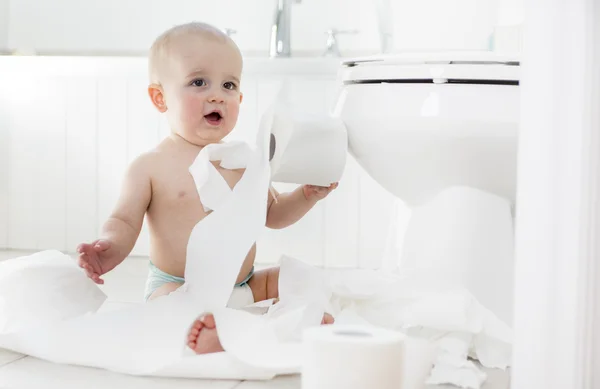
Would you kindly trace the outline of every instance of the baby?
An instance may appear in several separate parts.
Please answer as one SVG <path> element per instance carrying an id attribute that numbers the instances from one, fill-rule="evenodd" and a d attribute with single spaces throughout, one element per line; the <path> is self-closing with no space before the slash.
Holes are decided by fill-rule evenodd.
<path id="1" fill-rule="evenodd" d="M 202 148 L 209 144 L 218 143 L 232 131 L 236 124 L 243 95 L 240 90 L 242 67 L 242 56 L 236 44 L 217 28 L 201 23 L 191 23 L 172 28 L 157 38 L 150 50 L 149 63 L 150 83 L 148 90 L 151 101 L 159 112 L 166 114 L 172 133 L 152 150 L 137 157 L 127 169 L 119 199 L 111 215 L 103 226 L 100 239 L 78 245 L 78 264 L 95 283 L 102 284 L 101 276 L 119 265 L 131 252 L 139 235 L 145 215 L 149 228 L 151 241 L 150 252 L 151 262 L 145 297 L 147 302 L 173 292 L 183 284 L 187 244 L 193 227 L 206 216 L 193 179 L 188 169 Z M 266 226 L 275 229 L 284 228 L 297 222 L 320 200 L 337 187 L 336 182 L 328 187 L 302 186 L 292 192 L 279 194 L 271 187 L 268 196 Z M 278 297 L 279 268 L 274 268 L 253 272 L 257 245 L 253 245 L 243 263 L 233 290 L 247 295 L 250 303 Z M 222 352 L 213 317 L 209 314 L 198 319 L 190 330 L 188 346 L 198 353 Z M 228 170 L 220 167 L 219 162 L 215 160 L 214 165 L 232 189 L 244 173 L 244 169 Z M 322 324 L 332 324 L 333 318 L 326 314 Z"/>

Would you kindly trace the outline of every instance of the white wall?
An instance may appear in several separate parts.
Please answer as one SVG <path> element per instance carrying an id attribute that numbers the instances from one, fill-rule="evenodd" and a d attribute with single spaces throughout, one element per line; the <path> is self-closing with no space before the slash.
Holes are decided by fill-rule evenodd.
<path id="1" fill-rule="evenodd" d="M 392 2 L 393 10 L 395 48 L 403 50 L 450 49 L 488 49 L 496 20 L 498 4 L 501 0 L 397 0 Z"/>
<path id="2" fill-rule="evenodd" d="M 158 0 L 109 0 L 97 1 L 63 0 L 44 1 L 38 0 L 11 0 L 9 9 L 10 29 L 8 33 L 8 47 L 13 50 L 48 52 L 116 52 L 144 53 L 158 34 L 172 25 L 192 20 L 207 21 L 222 28 L 229 27 L 237 30 L 236 40 L 244 52 L 261 55 L 268 54 L 270 30 L 276 0 L 180 0 L 173 2 Z M 519 8 L 513 5 L 523 0 L 391 0 L 395 39 L 395 46 L 398 50 L 443 49 L 487 49 L 500 11 L 503 24 Z M 377 52 L 379 45 L 375 0 L 303 0 L 293 7 L 292 48 L 298 54 L 319 55 L 325 47 L 325 30 L 334 27 L 341 29 L 359 29 L 359 34 L 339 37 L 343 54 L 350 55 Z M 10 0 L 0 0 L 0 6 Z M 0 31 L 0 49 L 2 43 Z"/>
<path id="3" fill-rule="evenodd" d="M 6 93 L 0 93 L 0 249 L 7 246 L 8 234 L 8 228 L 9 206 L 8 200 L 9 194 L 9 164 L 10 160 L 9 153 L 9 140 L 10 142 L 8 127 L 9 129 L 9 113 L 10 107 L 8 103 L 8 97 Z"/>
<path id="4" fill-rule="evenodd" d="M 498 0 L 497 19 L 497 25 L 502 26 L 507 26 L 521 24 L 524 22 L 524 7 L 523 0 Z"/>
<path id="5" fill-rule="evenodd" d="M 9 0 L 0 0 L 0 52 L 4 50 L 4 49 L 8 47 L 9 21 Z"/>
<path id="6" fill-rule="evenodd" d="M 175 24 L 196 20 L 206 21 L 222 28 L 233 28 L 239 32 L 234 37 L 243 51 L 268 53 L 271 23 L 275 7 L 275 0 L 180 0 L 173 2 L 158 0 L 110 0 L 96 1 L 62 0 L 45 1 L 33 0 L 12 0 L 10 4 L 11 29 L 9 39 L 9 47 L 16 49 L 36 49 L 42 51 L 115 51 L 144 52 L 158 34 Z M 355 50 L 373 48 L 376 43 L 375 15 L 367 0 L 343 0 L 345 12 L 336 12 L 341 0 L 304 0 L 303 3 L 293 6 L 292 45 L 296 50 L 319 50 L 325 47 L 325 30 L 333 26 L 340 28 L 359 28 L 362 34 L 354 36 L 341 38 L 346 47 L 352 46 Z"/>
<path id="7" fill-rule="evenodd" d="M 141 58 L 76 58 L 0 57 L 0 82 L 4 93 L 0 94 L 0 248 L 31 250 L 55 249 L 72 252 L 79 243 L 95 239 L 116 202 L 125 168 L 133 158 L 157 144 L 169 132 L 165 122 L 152 107 L 146 92 L 146 61 Z M 316 265 L 374 268 L 380 265 L 388 234 L 393 198 L 373 181 L 350 158 L 339 188 L 298 223 L 284 230 L 266 230 L 259 243 L 260 263 L 275 263 L 283 253 Z M 234 139 L 255 140 L 258 119 L 271 103 L 283 82 L 290 83 L 290 101 L 296 109 L 308 112 L 327 112 L 335 98 L 337 61 L 307 60 L 302 62 L 264 60 L 247 60 L 243 86 L 245 97 Z M 147 255 L 150 244 L 145 227 L 134 251 L 138 255 Z M 279 191 L 293 190 L 295 185 L 276 185 Z"/>

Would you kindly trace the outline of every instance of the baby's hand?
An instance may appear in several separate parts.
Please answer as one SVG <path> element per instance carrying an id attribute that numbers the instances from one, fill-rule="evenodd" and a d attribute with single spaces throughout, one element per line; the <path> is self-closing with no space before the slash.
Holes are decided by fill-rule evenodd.
<path id="1" fill-rule="evenodd" d="M 324 199 L 332 191 L 338 187 L 338 182 L 332 184 L 328 187 L 309 185 L 305 185 L 303 188 L 304 197 L 308 200 L 316 200 L 318 201 Z"/>
<path id="2" fill-rule="evenodd" d="M 88 277 L 98 284 L 102 284 L 105 282 L 99 277 L 112 269 L 109 268 L 110 258 L 111 245 L 109 241 L 103 240 L 97 240 L 89 244 L 85 243 L 81 244 L 77 247 L 77 252 L 79 253 L 78 264 L 86 273 Z"/>

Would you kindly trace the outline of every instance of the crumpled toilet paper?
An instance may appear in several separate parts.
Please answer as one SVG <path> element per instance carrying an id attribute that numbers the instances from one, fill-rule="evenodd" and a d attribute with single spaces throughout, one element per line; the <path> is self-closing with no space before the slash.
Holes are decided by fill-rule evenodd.
<path id="1" fill-rule="evenodd" d="M 18 269 L 11 272 L 7 264 L 0 264 L 0 273 L 8 283 L 20 281 L 27 286 L 20 295 L 4 291 L 0 315 L 7 323 L 11 323 L 10 332 L 4 330 L 0 334 L 0 346 L 29 355 L 55 362 L 92 366 L 129 374 L 168 374 L 182 369 L 180 365 L 186 349 L 186 338 L 193 321 L 204 312 L 213 312 L 220 326 L 219 333 L 223 344 L 230 344 L 229 339 L 237 339 L 258 316 L 225 308 L 243 260 L 264 227 L 270 174 L 268 155 L 269 139 L 265 126 L 259 135 L 256 150 L 246 149 L 247 145 L 218 145 L 203 149 L 190 169 L 200 194 L 207 197 L 207 204 L 213 211 L 194 227 L 187 248 L 186 282 L 180 290 L 151 303 L 111 312 L 97 312 L 100 297 L 92 292 L 96 288 L 74 264 L 66 265 L 67 258 L 59 252 L 47 252 L 8 263 Z M 196 361 L 191 374 L 196 377 L 217 378 L 271 378 L 278 370 L 254 369 L 248 373 L 248 369 L 223 371 L 205 370 L 201 366 L 205 357 L 214 361 L 215 356 L 192 356 Z M 246 171 L 234 188 L 224 193 L 224 181 L 211 161 L 217 157 L 225 164 L 245 164 Z M 76 279 L 69 285 L 37 276 L 47 268 L 57 268 L 62 272 L 57 276 Z M 48 290 L 59 290 L 50 301 L 42 299 Z M 233 366 L 231 353 L 227 353 L 222 367 Z M 38 323 L 34 322 L 26 312 L 38 312 L 37 318 L 44 316 Z M 267 343 L 268 333 L 260 333 L 255 336 L 257 343 L 262 336 Z M 241 314 L 249 316 L 241 321 L 230 316 Z M 8 310 L 14 306 L 24 306 L 20 311 Z M 220 196 L 210 197 L 213 187 Z M 43 267 L 34 263 L 35 258 L 43 262 Z"/>
<path id="2" fill-rule="evenodd" d="M 463 388 L 478 389 L 486 381 L 486 376 L 469 358 L 477 359 L 483 367 L 506 369 L 511 361 L 512 330 L 488 309 L 480 304 L 468 290 L 451 285 L 446 286 L 429 277 L 428 273 L 413 273 L 402 276 L 383 271 L 358 269 L 352 270 L 324 270 L 309 266 L 294 258 L 283 256 L 280 262 L 280 290 L 282 302 L 299 301 L 311 301 L 316 316 L 324 310 L 336 316 L 336 324 L 343 325 L 376 326 L 399 331 L 408 335 L 414 347 L 409 351 L 413 358 L 406 358 L 416 365 L 404 368 L 412 374 L 408 379 L 422 384 L 423 380 L 415 380 L 430 358 L 434 368 L 426 371 L 427 384 L 451 384 Z M 437 350 L 434 357 L 427 353 L 432 344 Z M 413 344 L 417 339 L 425 340 L 420 344 Z"/>
<path id="3" fill-rule="evenodd" d="M 106 298 L 69 257 L 57 251 L 45 251 L 31 256 L 0 262 L 0 347 L 57 363 L 95 367 L 128 374 L 172 377 L 265 380 L 280 374 L 296 374 L 301 371 L 302 359 L 300 336 L 305 329 L 319 324 L 325 311 L 334 315 L 338 324 L 378 326 L 407 333 L 411 342 L 406 360 L 413 364 L 403 365 L 407 379 L 415 388 L 422 384 L 437 360 L 431 381 L 460 382 L 454 376 L 459 369 L 466 370 L 466 349 L 485 366 L 505 367 L 510 361 L 510 330 L 465 291 L 444 289 L 427 280 L 427 275 L 400 277 L 384 272 L 360 270 L 353 271 L 316 269 L 292 258 L 282 257 L 280 277 L 280 303 L 259 303 L 248 309 L 237 310 L 226 308 L 233 284 L 247 252 L 264 227 L 268 189 L 271 178 L 269 156 L 271 127 L 263 122 L 255 151 L 241 144 L 218 145 L 203 149 L 190 169 L 198 190 L 211 213 L 193 229 L 188 246 L 184 286 L 177 291 L 154 301 L 114 311 L 97 312 Z M 220 340 L 226 352 L 196 356 L 186 346 L 187 335 L 194 320 L 204 312 L 214 313 Z M 228 187 L 212 163 L 218 159 L 223 166 L 245 166 L 245 173 L 233 190 Z M 443 339 L 463 333 L 468 334 L 462 347 L 444 346 Z M 432 344 L 441 348 L 434 360 Z"/>
<path id="4" fill-rule="evenodd" d="M 50 325 L 56 322 L 77 317 L 97 311 L 106 300 L 106 296 L 92 281 L 85 277 L 81 277 L 81 271 L 73 265 L 73 259 L 57 251 L 52 250 L 35 254 L 25 257 L 19 257 L 0 262 L 0 328 L 0 334 L 14 333 L 20 330 Z M 46 285 L 42 294 L 32 293 L 32 285 Z M 57 299 L 64 301 L 60 309 L 56 309 L 54 303 Z"/>
<path id="5" fill-rule="evenodd" d="M 443 337 L 438 344 L 438 353 L 434 362 L 434 368 L 425 383 L 432 385 L 446 384 L 450 383 L 460 387 L 472 389 L 477 389 L 485 382 L 487 375 L 479 370 L 473 362 L 468 360 L 469 349 L 473 336 L 468 333 L 450 333 Z"/>
<path id="6" fill-rule="evenodd" d="M 329 305 L 332 314 L 336 315 L 338 323 L 372 325 L 404 332 L 414 339 L 425 339 L 436 345 L 437 351 L 432 372 L 427 382 L 438 384 L 451 384 L 464 388 L 478 389 L 485 380 L 485 375 L 469 358 L 477 359 L 483 367 L 505 369 L 511 364 L 512 330 L 489 310 L 478 302 L 468 290 L 452 285 L 445 285 L 425 272 L 414 272 L 410 274 L 398 275 L 382 271 L 366 270 L 330 271 L 330 284 L 332 296 Z"/>
<path id="7" fill-rule="evenodd" d="M 55 308 L 71 305 L 76 307 L 70 311 L 81 313 L 77 318 L 47 316 L 43 326 L 8 334 L 1 330 L 0 346 L 55 362 L 97 367 L 129 374 L 174 377 L 225 379 L 269 379 L 279 374 L 298 374 L 302 366 L 299 336 L 303 330 L 318 323 L 323 312 L 334 314 L 338 325 L 376 326 L 403 332 L 409 335 L 413 347 L 407 359 L 413 366 L 405 366 L 408 380 L 420 382 L 431 373 L 427 383 L 450 383 L 467 388 L 476 388 L 486 377 L 467 359 L 470 354 L 487 367 L 506 367 L 510 361 L 510 338 L 498 330 L 507 328 L 463 290 L 450 290 L 417 287 L 419 278 L 407 279 L 382 272 L 367 270 L 321 270 L 289 257 L 281 259 L 281 303 L 271 306 L 266 315 L 255 315 L 242 310 L 220 309 L 214 310 L 221 341 L 227 352 L 210 355 L 192 355 L 184 349 L 185 339 L 190 324 L 200 313 L 196 300 L 189 298 L 189 292 L 173 293 L 154 302 L 116 311 L 90 314 L 98 305 L 97 287 L 80 272 L 70 276 L 83 284 L 77 288 L 87 297 L 75 302 L 69 298 L 72 283 L 56 287 L 61 290 L 51 301 L 38 300 Z M 35 255 L 48 264 L 64 263 L 63 274 L 67 275 L 76 269 L 75 264 L 67 265 L 69 258 L 54 250 Z M 40 280 L 39 289 L 33 286 L 28 289 L 39 292 L 52 283 L 51 279 Z M 507 352 L 497 352 L 490 365 L 484 356 L 491 349 Z M 0 311 L 4 318 L 19 318 L 20 312 Z M 27 271 L 37 267 L 24 265 L 21 281 L 29 281 Z M 35 300 L 30 306 L 33 311 L 41 305 Z M 438 349 L 435 356 L 431 354 L 432 344 Z M 32 258 L 25 257 L 18 260 L 23 264 Z M 0 262 L 0 274 L 4 274 L 3 264 Z"/>

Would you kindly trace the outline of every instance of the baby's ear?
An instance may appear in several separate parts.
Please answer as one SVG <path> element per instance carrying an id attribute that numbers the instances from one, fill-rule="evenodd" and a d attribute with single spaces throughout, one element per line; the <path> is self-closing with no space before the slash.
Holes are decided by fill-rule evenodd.
<path id="1" fill-rule="evenodd" d="M 166 101 L 165 100 L 163 91 L 161 86 L 157 84 L 150 84 L 148 88 L 148 93 L 154 106 L 158 109 L 159 112 L 163 113 L 167 111 Z"/>

